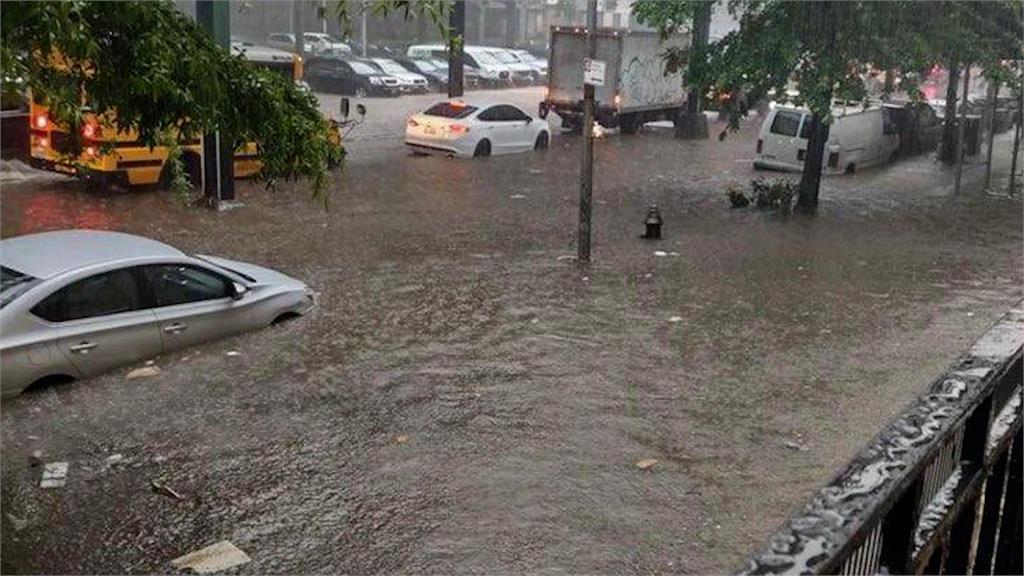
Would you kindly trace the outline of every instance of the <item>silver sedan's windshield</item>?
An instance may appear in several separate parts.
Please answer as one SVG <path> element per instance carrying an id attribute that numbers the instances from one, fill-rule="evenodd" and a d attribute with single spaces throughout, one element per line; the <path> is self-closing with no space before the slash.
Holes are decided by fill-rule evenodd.
<path id="1" fill-rule="evenodd" d="M 21 294 L 39 282 L 40 280 L 34 277 L 5 266 L 0 266 L 0 308 L 7 305 Z"/>

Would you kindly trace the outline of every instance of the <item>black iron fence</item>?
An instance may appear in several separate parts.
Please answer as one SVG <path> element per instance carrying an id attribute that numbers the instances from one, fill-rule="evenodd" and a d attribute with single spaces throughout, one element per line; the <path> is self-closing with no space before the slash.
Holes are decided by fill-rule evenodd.
<path id="1" fill-rule="evenodd" d="M 976 342 L 970 350 L 890 424 L 796 515 L 771 537 L 767 549 L 751 557 L 742 574 L 1022 574 L 1022 357 L 1024 342 L 1024 300 Z"/>

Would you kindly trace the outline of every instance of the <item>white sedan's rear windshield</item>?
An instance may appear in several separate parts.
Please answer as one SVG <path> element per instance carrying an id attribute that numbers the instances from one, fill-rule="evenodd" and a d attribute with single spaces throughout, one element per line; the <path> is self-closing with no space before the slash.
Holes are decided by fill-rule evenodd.
<path id="1" fill-rule="evenodd" d="M 474 106 L 462 104 L 455 104 L 447 102 L 442 102 L 434 105 L 427 109 L 424 114 L 430 116 L 435 116 L 454 119 L 460 119 L 468 116 L 478 109 Z"/>

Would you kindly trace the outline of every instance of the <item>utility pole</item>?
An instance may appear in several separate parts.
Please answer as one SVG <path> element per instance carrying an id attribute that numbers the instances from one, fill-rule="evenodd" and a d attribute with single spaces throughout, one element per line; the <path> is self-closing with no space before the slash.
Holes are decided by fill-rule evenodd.
<path id="1" fill-rule="evenodd" d="M 990 187 L 994 136 L 994 121 L 996 101 L 999 88 L 998 81 L 992 78 L 987 78 L 988 90 L 988 94 L 986 112 L 986 121 L 987 135 L 986 166 L 984 184 L 985 191 Z"/>
<path id="2" fill-rule="evenodd" d="M 368 6 L 366 0 L 362 1 L 361 26 L 361 56 L 365 58 L 367 55 L 367 16 Z"/>
<path id="3" fill-rule="evenodd" d="M 302 10 L 302 0 L 293 0 L 292 9 L 293 7 L 293 34 L 295 38 L 295 53 L 304 59 L 305 58 L 304 49 L 304 26 Z"/>
<path id="4" fill-rule="evenodd" d="M 454 98 L 464 96 L 464 63 L 463 50 L 465 34 L 465 0 L 458 0 L 453 4 L 449 19 L 450 36 L 448 43 L 448 98 Z"/>
<path id="5" fill-rule="evenodd" d="M 321 0 L 319 9 L 318 13 L 320 18 L 321 24 L 321 33 L 327 34 L 327 9 L 326 0 Z"/>
<path id="6" fill-rule="evenodd" d="M 229 136 L 217 131 L 204 134 L 202 140 L 202 188 L 205 196 L 212 206 L 219 208 L 221 201 L 234 200 L 233 159 L 233 139 Z M 230 50 L 230 6 L 228 0 L 196 0 L 196 19 L 198 24 L 212 36 L 216 43 Z"/>
<path id="7" fill-rule="evenodd" d="M 595 101 L 595 86 L 584 82 L 584 106 L 582 156 L 579 211 L 577 258 L 578 262 L 589 263 L 591 254 L 591 222 L 593 178 L 593 132 Z M 588 58 L 592 60 L 596 58 L 597 0 L 587 0 L 587 24 L 586 31 L 588 47 Z"/>
<path id="8" fill-rule="evenodd" d="M 961 112 L 957 129 L 956 154 L 956 175 L 954 193 L 955 197 L 960 194 L 961 188 L 963 165 L 964 146 L 963 142 L 966 122 L 970 73 L 970 63 L 965 63 L 963 85 L 963 92 L 961 100 Z"/>

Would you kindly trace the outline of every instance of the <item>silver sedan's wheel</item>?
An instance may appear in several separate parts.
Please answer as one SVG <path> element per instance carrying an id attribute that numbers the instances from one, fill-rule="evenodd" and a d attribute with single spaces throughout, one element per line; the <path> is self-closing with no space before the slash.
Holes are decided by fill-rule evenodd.
<path id="1" fill-rule="evenodd" d="M 538 135 L 535 142 L 534 149 L 537 150 L 543 150 L 548 148 L 549 142 L 549 134 L 545 131 L 541 131 Z"/>
<path id="2" fill-rule="evenodd" d="M 491 145 L 488 139 L 482 139 L 476 146 L 474 153 L 474 157 L 487 157 L 491 155 Z"/>

